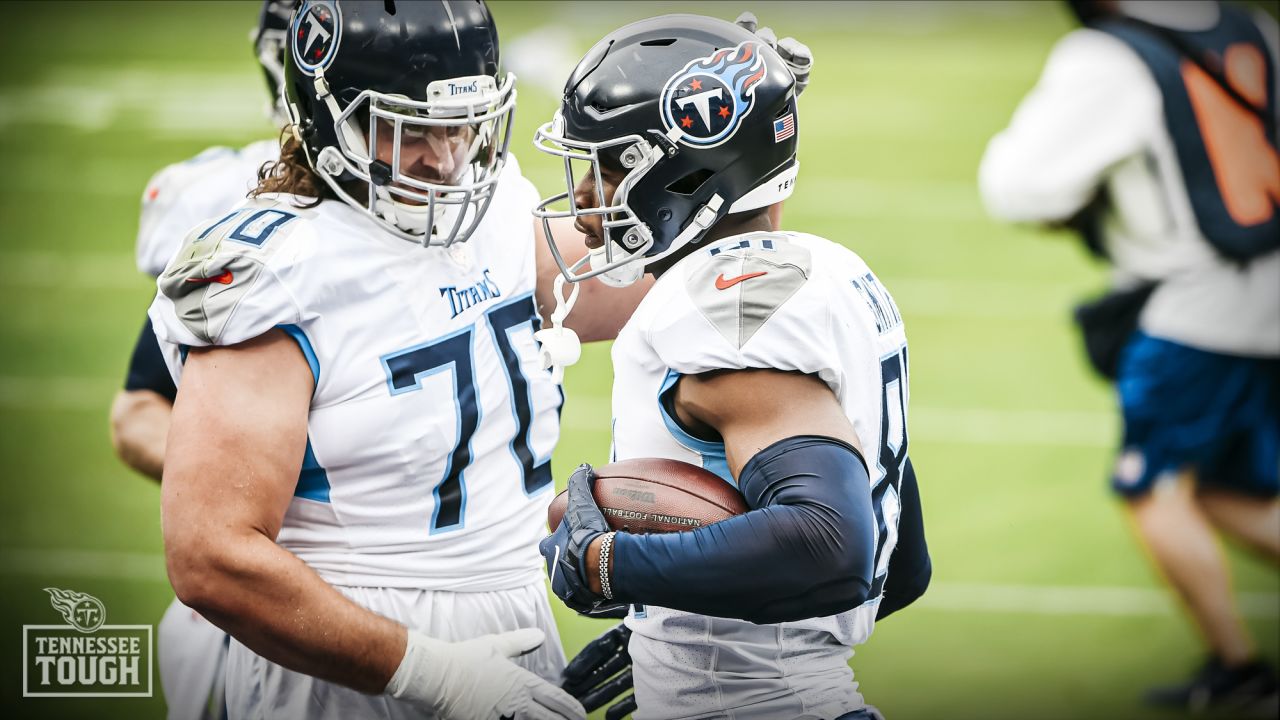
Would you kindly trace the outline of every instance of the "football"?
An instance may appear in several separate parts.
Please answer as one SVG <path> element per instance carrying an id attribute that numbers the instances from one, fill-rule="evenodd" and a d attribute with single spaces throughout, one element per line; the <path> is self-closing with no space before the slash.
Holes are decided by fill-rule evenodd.
<path id="1" fill-rule="evenodd" d="M 657 458 L 639 458 L 612 463 L 595 469 L 596 477 L 593 494 L 612 530 L 633 533 L 664 533 L 691 530 L 746 512 L 748 508 L 743 497 L 735 488 L 716 475 L 700 467 L 676 460 Z M 548 526 L 554 530 L 559 524 L 567 505 L 566 490 L 554 498 L 548 510 Z"/>

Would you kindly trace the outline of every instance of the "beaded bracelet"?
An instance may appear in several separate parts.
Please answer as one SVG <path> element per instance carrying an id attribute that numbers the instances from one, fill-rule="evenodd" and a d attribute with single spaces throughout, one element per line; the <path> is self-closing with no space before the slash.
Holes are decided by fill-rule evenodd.
<path id="1" fill-rule="evenodd" d="M 613 596 L 609 579 L 609 561 L 613 539 L 615 533 L 609 531 L 603 538 L 599 550 L 599 577 L 603 596 L 607 599 L 612 600 Z"/>

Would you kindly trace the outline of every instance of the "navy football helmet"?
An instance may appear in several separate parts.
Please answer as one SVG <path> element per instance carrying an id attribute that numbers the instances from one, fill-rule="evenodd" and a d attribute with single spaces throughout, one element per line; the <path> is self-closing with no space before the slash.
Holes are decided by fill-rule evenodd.
<path id="1" fill-rule="evenodd" d="M 702 237 L 709 228 L 726 215 L 765 207 L 789 197 L 798 171 L 795 81 L 783 60 L 753 33 L 733 23 L 695 15 L 668 15 L 637 22 L 617 30 L 596 44 L 579 63 L 566 85 L 560 111 L 536 132 L 535 146 L 564 160 L 567 191 L 543 200 L 534 213 L 542 219 L 551 248 L 565 278 L 573 282 L 597 276 L 610 285 L 626 285 L 640 278 L 646 265 L 669 256 Z M 566 266 L 554 240 L 549 218 L 601 215 L 607 242 L 571 267 Z M 575 164 L 595 176 L 596 208 L 580 208 L 574 200 Z M 602 188 L 601 165 L 625 173 L 609 203 Z"/>
<path id="2" fill-rule="evenodd" d="M 289 121 L 283 102 L 284 62 L 287 43 L 287 34 L 295 0 L 264 0 L 257 27 L 249 31 L 256 58 L 261 66 L 272 101 L 268 114 L 279 129 Z"/>
<path id="3" fill-rule="evenodd" d="M 289 31 L 285 84 L 289 114 L 310 163 L 338 197 L 397 236 L 425 245 L 446 246 L 469 238 L 490 203 L 506 159 L 515 100 L 514 75 L 500 73 L 498 31 L 487 7 L 482 1 L 307 0 L 295 11 Z"/>

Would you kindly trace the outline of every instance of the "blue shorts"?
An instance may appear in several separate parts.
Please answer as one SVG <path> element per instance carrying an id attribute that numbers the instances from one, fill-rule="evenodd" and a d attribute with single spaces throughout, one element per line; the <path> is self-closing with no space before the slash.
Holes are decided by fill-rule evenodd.
<path id="1" fill-rule="evenodd" d="M 1113 488 L 1124 497 L 1136 497 L 1149 492 L 1160 475 L 1187 467 L 1195 468 L 1200 486 L 1230 490 L 1257 497 L 1274 497 L 1280 493 L 1280 359 L 1259 359 L 1208 352 L 1137 332 L 1127 344 L 1121 356 L 1117 384 L 1124 425 L 1123 445 L 1112 479 Z"/>

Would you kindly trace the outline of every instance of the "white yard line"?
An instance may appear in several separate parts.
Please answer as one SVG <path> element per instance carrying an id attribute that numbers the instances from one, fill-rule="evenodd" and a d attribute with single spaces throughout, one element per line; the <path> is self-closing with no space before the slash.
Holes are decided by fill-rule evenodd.
<path id="1" fill-rule="evenodd" d="M 1105 586 L 1049 586 L 934 582 L 921 600 L 921 607 L 950 612 L 1012 613 L 1042 615 L 1162 616 L 1176 614 L 1180 609 L 1170 592 L 1156 588 Z M 1246 617 L 1280 619 L 1280 594 L 1269 592 L 1244 592 L 1236 594 L 1239 611 Z"/>
<path id="2" fill-rule="evenodd" d="M 30 377 L 0 376 L 0 409 L 24 411 L 97 411 L 102 413 L 105 419 L 114 391 L 123 385 L 123 367 L 122 376 L 116 380 L 87 377 Z"/>
<path id="3" fill-rule="evenodd" d="M 154 288 L 154 281 L 136 269 L 134 254 L 122 252 L 66 252 L 10 250 L 0 252 L 0 287 L 93 290 L 145 290 L 149 284 Z"/>
<path id="4" fill-rule="evenodd" d="M 923 317 L 954 318 L 984 322 L 1003 319 L 1033 319 L 1065 324 L 1075 300 L 1091 292 L 1090 288 L 1080 283 L 1058 283 L 985 280 L 981 278 L 927 278 L 907 276 L 883 276 L 882 280 L 909 323 L 912 318 Z"/>
<path id="5" fill-rule="evenodd" d="M 1034 585 L 934 582 L 919 603 L 919 608 L 933 611 L 1043 615 L 1120 616 L 1170 616 L 1180 611 L 1170 594 L 1163 589 L 1148 587 L 1087 586 L 1040 586 Z M 161 554 L 78 550 L 53 550 L 26 549 L 0 551 L 0 572 L 12 576 L 41 576 L 67 582 L 86 578 L 127 580 L 168 584 L 164 561 Z M 1245 617 L 1280 620 L 1280 594 L 1269 592 L 1244 592 L 1237 595 L 1240 611 Z"/>
<path id="6" fill-rule="evenodd" d="M 53 550 L 31 549 L 13 549 L 0 551 L 0 572 L 6 575 L 45 576 L 69 581 L 82 578 L 115 579 L 168 583 L 163 555 L 151 553 L 137 553 L 67 549 Z"/>
<path id="7" fill-rule="evenodd" d="M 113 67 L 51 66 L 35 85 L 14 86 L 0 90 L 0 131 L 15 127 L 63 127 L 91 133 L 113 128 L 126 128 L 148 137 L 210 138 L 260 129 L 265 134 L 271 130 L 264 111 L 266 101 L 259 78 L 248 72 L 194 72 L 189 69 L 163 69 L 152 67 Z"/>
<path id="8" fill-rule="evenodd" d="M 934 180 L 898 180 L 851 177 L 810 177 L 801 173 L 797 187 L 805 188 L 788 202 L 787 211 L 808 217 L 835 218 L 884 218 L 897 219 L 904 223 L 917 223 L 923 221 L 976 221 L 993 223 L 983 207 L 975 179 L 962 181 Z"/>
<path id="9" fill-rule="evenodd" d="M 909 428 L 911 439 L 934 443 L 973 444 L 1008 446 L 1067 447 L 1113 447 L 1119 442 L 1119 422 L 1115 413 L 1098 411 L 1000 410 L 984 408 L 955 408 L 921 407 L 913 405 L 910 410 Z"/>

